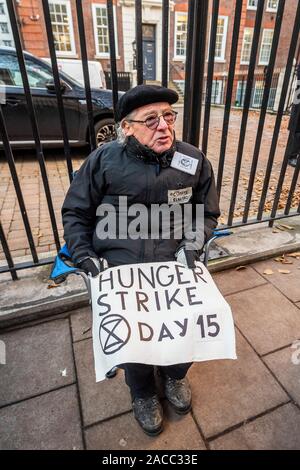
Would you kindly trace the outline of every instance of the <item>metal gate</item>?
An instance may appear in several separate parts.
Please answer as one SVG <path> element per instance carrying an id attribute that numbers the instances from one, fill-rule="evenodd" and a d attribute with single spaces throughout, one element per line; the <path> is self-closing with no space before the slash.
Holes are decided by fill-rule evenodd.
<path id="1" fill-rule="evenodd" d="M 213 104 L 221 105 L 220 148 L 217 157 L 216 177 L 218 194 L 221 199 L 227 185 L 228 212 L 221 228 L 234 227 L 265 222 L 272 224 L 278 219 L 300 215 L 300 201 L 295 205 L 295 197 L 300 167 L 300 157 L 294 167 L 284 206 L 278 207 L 287 170 L 289 153 L 287 144 L 279 169 L 278 180 L 273 190 L 272 203 L 267 213 L 265 207 L 283 117 L 293 75 L 296 69 L 294 63 L 299 43 L 300 15 L 300 2 L 295 2 L 295 13 L 291 27 L 291 36 L 286 55 L 286 63 L 281 85 L 270 143 L 270 148 L 263 177 L 260 177 L 260 191 L 257 209 L 253 212 L 251 207 L 268 108 L 275 100 L 272 82 L 277 80 L 275 66 L 276 55 L 282 32 L 282 26 L 287 0 L 278 0 L 274 19 L 275 23 L 268 65 L 262 79 L 255 77 L 255 66 L 258 54 L 258 46 L 262 33 L 262 20 L 264 12 L 270 2 L 266 0 L 253 1 L 255 20 L 248 70 L 239 81 L 238 100 L 233 95 L 236 76 L 237 55 L 243 11 L 249 0 L 232 0 L 233 8 L 231 19 L 229 65 L 227 76 L 219 79 L 214 72 L 216 49 L 219 38 L 219 11 L 222 0 L 189 0 L 188 5 L 184 99 L 183 140 L 200 148 L 209 155 L 211 143 L 209 136 Z M 40 259 L 37 253 L 11 146 L 8 137 L 0 98 L 0 132 L 6 160 L 9 167 L 30 249 L 31 260 L 21 263 L 14 260 L 10 250 L 2 220 L 0 224 L 0 238 L 6 262 L 0 269 L 0 273 L 10 272 L 13 279 L 17 279 L 18 270 L 51 263 L 54 257 Z M 55 246 L 58 251 L 61 245 L 53 203 L 53 197 L 47 174 L 43 148 L 41 144 L 30 87 L 27 75 L 14 1 L 7 0 L 7 7 L 33 134 L 42 183 L 46 198 Z M 64 151 L 70 183 L 72 179 L 73 170 L 60 82 L 48 0 L 41 0 L 44 16 L 64 145 Z M 93 121 L 93 110 L 87 58 L 86 32 L 83 11 L 83 0 L 74 0 L 75 7 L 88 113 L 91 151 L 96 148 L 96 142 Z M 253 103 L 258 103 L 257 126 L 249 168 L 242 211 L 236 216 L 238 188 L 244 183 L 241 172 L 244 159 L 247 127 Z M 161 66 L 163 86 L 168 86 L 170 63 L 170 8 L 168 0 L 163 0 L 161 4 L 162 46 Z M 118 98 L 118 78 L 114 24 L 113 1 L 107 0 L 107 9 L 111 82 L 114 108 Z M 142 0 L 135 0 L 136 32 L 136 54 L 137 84 L 143 83 L 143 67 Z M 228 156 L 230 121 L 235 105 L 240 109 L 236 154 L 230 165 L 232 172 L 229 181 L 230 189 L 224 177 Z M 300 120 L 300 106 L 294 106 L 293 119 L 290 123 L 288 145 L 297 131 L 297 124 Z M 255 97 L 253 93 L 253 85 L 256 81 L 260 84 L 255 87 Z"/>

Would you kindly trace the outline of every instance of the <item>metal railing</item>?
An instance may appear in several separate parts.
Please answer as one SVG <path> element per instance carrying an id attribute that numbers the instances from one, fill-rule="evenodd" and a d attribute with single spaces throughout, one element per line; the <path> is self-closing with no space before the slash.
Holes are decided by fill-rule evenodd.
<path id="1" fill-rule="evenodd" d="M 219 197 L 221 197 L 223 177 L 227 152 L 229 122 L 233 104 L 241 107 L 241 120 L 230 199 L 228 219 L 223 228 L 263 222 L 267 221 L 271 224 L 279 218 L 300 215 L 300 201 L 296 210 L 291 210 L 291 199 L 295 190 L 300 168 L 300 158 L 294 172 L 285 208 L 282 214 L 278 212 L 278 205 L 288 161 L 288 153 L 286 149 L 281 165 L 279 178 L 270 215 L 263 213 L 276 151 L 281 124 L 293 69 L 293 63 L 299 38 L 300 22 L 300 2 L 297 3 L 285 70 L 280 91 L 273 134 L 258 210 L 254 218 L 249 218 L 249 211 L 262 140 L 267 110 L 273 107 L 274 90 L 278 88 L 278 75 L 274 68 L 280 37 L 283 17 L 286 4 L 286 0 L 279 0 L 269 63 L 265 75 L 259 76 L 255 71 L 259 40 L 262 30 L 262 21 L 265 8 L 265 0 L 258 2 L 248 72 L 242 76 L 236 75 L 237 57 L 243 7 L 243 0 L 235 0 L 234 7 L 232 34 L 228 41 L 231 48 L 228 70 L 226 78 L 220 76 L 214 72 L 216 41 L 220 0 L 212 0 L 212 11 L 209 17 L 209 0 L 189 0 L 188 5 L 187 45 L 183 127 L 183 140 L 201 148 L 205 154 L 208 150 L 211 108 L 212 104 L 220 100 L 224 106 L 220 149 L 216 178 Z M 46 170 L 44 152 L 41 142 L 30 88 L 27 75 L 18 22 L 14 2 L 9 0 L 7 6 L 26 99 L 26 103 L 35 143 L 35 149 L 56 248 L 61 249 L 53 205 L 53 197 Z M 17 279 L 17 270 L 50 263 L 52 259 L 39 259 L 34 241 L 10 143 L 7 132 L 1 104 L 0 105 L 0 133 L 6 158 L 16 193 L 30 249 L 32 260 L 22 263 L 14 262 L 3 227 L 0 221 L 0 238 L 7 265 L 0 268 L 0 272 L 10 272 L 13 279 Z M 245 138 L 250 108 L 257 105 L 260 112 L 243 215 L 241 220 L 236 220 L 234 215 L 245 144 Z M 42 0 L 46 31 L 52 67 L 69 180 L 72 181 L 73 168 L 63 103 L 48 1 Z M 87 56 L 86 33 L 81 0 L 74 0 L 83 72 L 91 150 L 96 149 L 96 143 Z M 110 71 L 114 110 L 118 99 L 118 89 L 121 89 L 117 68 L 113 10 L 113 0 L 107 0 L 107 11 L 110 51 Z M 163 45 L 161 58 L 162 84 L 167 86 L 169 75 L 169 22 L 170 12 L 168 0 L 162 0 Z M 142 0 L 135 0 L 137 84 L 143 83 Z M 210 36 L 207 69 L 206 73 L 207 31 L 210 19 Z M 290 127 L 290 136 L 296 131 L 294 123 Z M 204 96 L 204 114 L 201 104 Z M 217 91 L 216 86 L 221 86 L 221 91 Z"/>

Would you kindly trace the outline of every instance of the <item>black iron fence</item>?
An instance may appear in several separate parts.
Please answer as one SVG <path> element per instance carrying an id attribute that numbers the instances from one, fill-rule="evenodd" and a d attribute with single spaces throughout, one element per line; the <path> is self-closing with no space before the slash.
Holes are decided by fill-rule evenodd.
<path id="1" fill-rule="evenodd" d="M 214 105 L 225 105 L 227 85 L 228 81 L 227 72 L 220 75 L 214 75 L 212 81 L 210 103 Z M 260 72 L 256 72 L 254 76 L 251 93 L 250 108 L 257 109 L 261 109 L 262 105 L 266 76 Z M 247 79 L 247 75 L 236 73 L 234 79 L 232 101 L 232 106 L 242 108 L 244 107 Z M 270 89 L 270 93 L 267 107 L 268 111 L 276 111 L 276 98 L 280 97 L 281 89 L 279 86 L 279 78 L 281 74 L 284 74 L 284 71 L 278 71 L 273 73 Z M 184 94 L 185 86 L 185 80 L 181 79 L 172 79 L 178 91 Z M 204 87 L 202 95 L 202 104 L 206 104 L 207 76 L 204 77 Z M 289 101 L 286 105 L 286 110 L 289 110 Z"/>
<path id="2" fill-rule="evenodd" d="M 186 52 L 186 70 L 184 94 L 183 140 L 201 148 L 206 154 L 209 146 L 209 137 L 211 105 L 220 101 L 224 104 L 220 148 L 217 172 L 217 188 L 220 198 L 227 153 L 229 122 L 233 104 L 242 107 L 237 149 L 230 195 L 228 218 L 223 227 L 234 227 L 268 221 L 271 225 L 279 218 L 300 215 L 300 203 L 295 209 L 291 209 L 291 202 L 297 183 L 300 167 L 300 158 L 295 169 L 283 212 L 278 210 L 279 202 L 287 167 L 289 154 L 287 148 L 282 160 L 279 177 L 270 212 L 266 214 L 264 210 L 281 124 L 293 71 L 293 63 L 299 38 L 300 22 L 300 2 L 296 2 L 294 22 L 291 26 L 291 41 L 286 56 L 286 64 L 281 84 L 272 139 L 258 207 L 254 217 L 248 217 L 256 174 L 267 110 L 273 106 L 275 90 L 278 86 L 275 69 L 275 61 L 281 33 L 282 22 L 286 4 L 286 0 L 279 0 L 269 62 L 265 75 L 261 78 L 255 74 L 255 65 L 257 60 L 259 39 L 262 31 L 262 20 L 266 4 L 264 0 L 258 2 L 257 6 L 248 73 L 240 77 L 236 77 L 236 65 L 243 4 L 243 0 L 235 0 L 234 5 L 232 33 L 230 39 L 230 57 L 226 78 L 218 78 L 214 71 L 214 65 L 220 0 L 212 0 L 212 10 L 209 16 L 209 0 L 189 0 L 188 12 Z M 51 190 L 47 174 L 43 149 L 38 128 L 36 114 L 26 68 L 14 2 L 8 0 L 7 4 L 26 102 L 34 139 L 36 155 L 40 170 L 42 184 L 45 194 L 55 245 L 58 251 L 60 244 Z M 1 103 L 0 108 L 0 133 L 6 159 L 8 163 L 31 253 L 31 260 L 23 263 L 14 260 L 9 247 L 2 220 L 0 224 L 0 238 L 7 265 L 0 267 L 0 272 L 10 272 L 13 279 L 17 279 L 17 270 L 52 263 L 52 258 L 40 259 L 37 252 L 18 176 Z M 56 56 L 55 46 L 48 0 L 42 0 L 47 36 L 64 145 L 64 151 L 70 182 L 73 171 L 63 98 Z M 249 110 L 253 106 L 259 109 L 258 123 L 243 213 L 241 218 L 234 217 L 241 172 Z M 82 62 L 89 129 L 89 139 L 91 150 L 96 149 L 96 141 L 93 117 L 93 107 L 87 57 L 86 36 L 82 0 L 74 0 L 79 35 L 80 53 Z M 113 0 L 107 0 L 107 12 L 110 52 L 111 85 L 114 109 L 117 103 L 119 86 L 116 55 L 113 10 Z M 162 20 L 162 32 L 161 82 L 165 87 L 168 83 L 169 34 L 169 0 L 163 0 L 161 4 Z M 142 0 L 135 0 L 136 33 L 136 54 L 137 84 L 143 84 Z M 300 112 L 298 109 L 295 120 L 290 124 L 290 137 L 295 133 Z M 205 33 L 210 30 L 208 62 L 206 65 L 207 38 Z M 201 105 L 204 95 L 204 115 Z"/>

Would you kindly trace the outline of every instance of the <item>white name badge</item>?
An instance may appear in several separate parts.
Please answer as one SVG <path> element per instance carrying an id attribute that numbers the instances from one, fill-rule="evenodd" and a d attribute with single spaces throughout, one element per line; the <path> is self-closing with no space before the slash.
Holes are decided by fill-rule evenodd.
<path id="1" fill-rule="evenodd" d="M 179 152 L 175 151 L 174 155 L 172 159 L 171 164 L 170 166 L 180 171 L 193 175 L 197 172 L 196 171 L 198 164 L 198 160 L 194 158 Z"/>
<path id="2" fill-rule="evenodd" d="M 168 190 L 168 204 L 181 203 L 188 203 L 192 196 L 192 187 L 188 187 L 186 188 L 179 189 L 173 190 Z"/>

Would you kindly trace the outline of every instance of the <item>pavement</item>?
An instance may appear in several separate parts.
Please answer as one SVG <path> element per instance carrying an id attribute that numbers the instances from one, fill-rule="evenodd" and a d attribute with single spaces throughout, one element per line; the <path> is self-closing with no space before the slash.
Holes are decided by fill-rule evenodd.
<path id="1" fill-rule="evenodd" d="M 188 374 L 193 394 L 193 410 L 183 417 L 175 414 L 161 395 L 165 416 L 164 430 L 158 437 L 149 437 L 142 432 L 132 415 L 130 396 L 121 369 L 115 378 L 96 383 L 94 373 L 90 307 L 86 306 L 44 318 L 42 313 L 35 321 L 20 322 L 2 329 L 0 336 L 0 351 L 6 350 L 6 364 L 0 365 L 0 449 L 45 449 L 156 450 L 280 449 L 300 449 L 300 257 L 299 252 L 254 263 L 213 274 L 215 282 L 231 307 L 235 324 L 238 361 L 224 360 L 194 363 Z"/>

